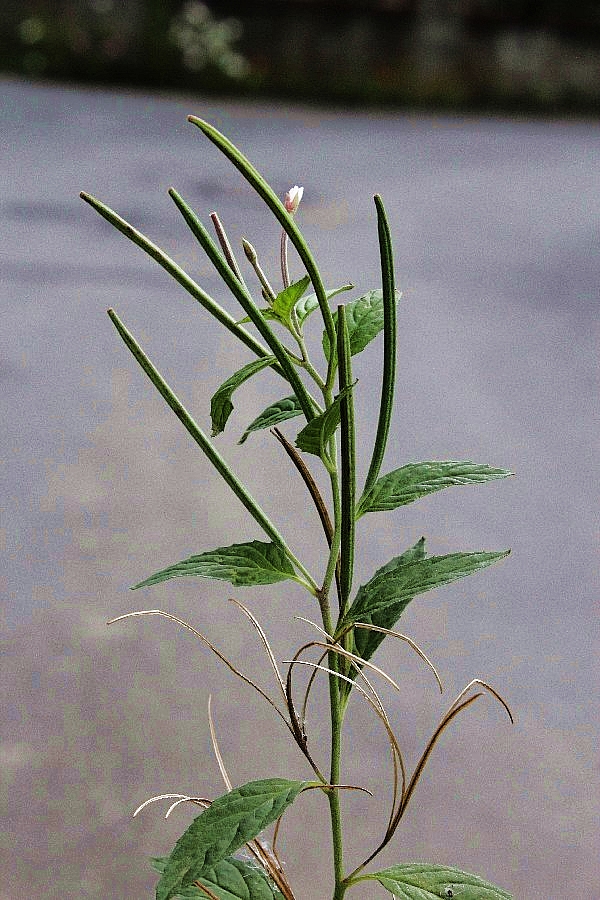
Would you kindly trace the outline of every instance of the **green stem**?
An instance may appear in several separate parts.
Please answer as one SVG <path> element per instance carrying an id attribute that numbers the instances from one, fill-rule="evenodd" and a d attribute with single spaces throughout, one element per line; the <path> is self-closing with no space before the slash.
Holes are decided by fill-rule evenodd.
<path id="1" fill-rule="evenodd" d="M 333 519 L 334 527 L 327 566 L 320 592 L 324 597 L 328 596 L 338 563 L 341 540 L 341 509 L 339 477 L 336 465 L 329 470 L 333 508 Z M 340 610 L 341 608 L 341 590 L 340 592 Z M 327 633 L 334 634 L 333 630 Z"/>
<path id="2" fill-rule="evenodd" d="M 138 363 L 197 444 L 250 514 L 268 536 L 276 543 L 280 545 L 293 565 L 297 567 L 307 581 L 301 581 L 311 594 L 317 596 L 317 585 L 303 565 L 292 552 L 275 526 L 235 475 L 187 410 L 162 377 L 149 358 L 119 318 L 113 309 L 109 309 L 108 314 L 124 342 Z"/>
<path id="3" fill-rule="evenodd" d="M 249 332 L 237 323 L 233 317 L 217 303 L 182 269 L 166 254 L 143 234 L 103 203 L 85 192 L 81 192 L 80 197 L 91 206 L 104 218 L 118 230 L 143 250 L 160 265 L 180 284 L 209 312 L 225 327 L 258 356 L 262 357 L 270 355 L 269 351 Z"/>
<path id="4" fill-rule="evenodd" d="M 293 335 L 297 342 L 301 353 L 301 358 L 299 364 L 313 380 L 322 392 L 325 387 L 325 383 L 318 372 L 314 367 L 311 362 L 301 330 L 293 331 Z"/>
<path id="5" fill-rule="evenodd" d="M 331 438 L 331 455 L 334 466 L 329 470 L 332 495 L 334 526 L 327 568 L 319 595 L 324 628 L 329 635 L 333 635 L 334 630 L 329 599 L 329 592 L 339 561 L 342 526 L 340 487 L 335 448 L 335 438 Z M 344 714 L 339 679 L 334 675 L 329 675 L 329 686 L 331 731 L 331 744 L 330 785 L 340 784 L 342 739 L 342 731 Z M 328 796 L 332 838 L 334 885 L 333 900 L 342 900 L 345 893 L 343 857 L 343 831 L 339 790 L 332 790 Z M 328 666 L 334 673 L 340 670 L 340 657 L 335 653 L 328 653 Z M 326 408 L 332 401 L 331 391 L 324 396 Z M 340 586 L 338 593 L 340 611 L 342 607 L 342 591 Z"/>
<path id="6" fill-rule="evenodd" d="M 288 236 L 285 230 L 282 230 L 280 242 L 280 259 L 281 269 L 283 288 L 285 289 L 290 285 L 288 262 L 288 255 L 287 250 Z"/>
<path id="7" fill-rule="evenodd" d="M 334 785 L 340 784 L 343 715 L 338 678 L 332 673 L 329 677 L 329 687 L 331 730 L 331 758 L 329 784 Z M 334 789 L 328 793 L 332 839 L 334 883 L 333 900 L 341 900 L 345 893 L 343 857 L 343 831 L 339 791 Z M 324 629 L 329 635 L 333 634 L 334 629 L 327 592 L 322 589 L 318 592 Z M 328 653 L 328 666 L 333 672 L 337 672 L 339 667 L 339 656 L 334 653 Z M 335 533 L 331 549 L 335 547 Z M 337 551 L 334 558 L 337 559 Z"/>
<path id="8" fill-rule="evenodd" d="M 308 422 L 315 417 L 314 404 L 289 357 L 287 352 L 252 299 L 244 285 L 240 282 L 223 257 L 207 230 L 190 207 L 172 187 L 168 192 L 184 217 L 188 225 L 222 278 L 266 342 L 276 358 L 299 402 Z"/>
<path id="9" fill-rule="evenodd" d="M 339 790 L 332 790 L 328 795 L 332 833 L 333 857 L 333 864 L 335 884 L 333 900 L 340 900 L 345 894 L 343 856 L 343 833 Z M 339 684 L 337 678 L 333 674 L 330 678 L 330 701 L 332 734 L 330 784 L 335 785 L 340 784 L 341 756 L 341 737 L 343 718 L 340 702 Z M 333 659 L 337 655 L 332 653 L 329 657 L 329 666 L 333 666 Z"/>
<path id="10" fill-rule="evenodd" d="M 355 521 L 355 474 L 356 468 L 355 445 L 354 410 L 352 391 L 352 374 L 349 338 L 345 315 L 345 307 L 339 304 L 337 321 L 338 333 L 337 348 L 339 372 L 339 389 L 343 396 L 340 403 L 341 506 L 340 513 L 341 537 L 340 551 L 341 617 L 345 614 L 349 601 L 354 565 Z"/>
<path id="11" fill-rule="evenodd" d="M 377 480 L 385 452 L 393 407 L 396 365 L 397 330 L 396 319 L 396 303 L 393 260 L 393 251 L 389 227 L 382 199 L 378 194 L 374 198 L 377 211 L 383 300 L 384 322 L 383 332 L 384 336 L 383 370 L 379 417 L 372 456 L 361 500 Z"/>
<path id="12" fill-rule="evenodd" d="M 293 218 L 270 186 L 239 149 L 214 127 L 195 116 L 188 116 L 188 121 L 200 128 L 203 132 L 235 166 L 269 207 L 284 229 L 298 253 L 313 284 L 331 346 L 335 346 L 335 328 L 332 315 L 327 300 L 325 290 L 319 270 L 304 238 Z M 335 370 L 335 361 L 332 356 L 329 363 L 328 383 L 332 384 Z"/>

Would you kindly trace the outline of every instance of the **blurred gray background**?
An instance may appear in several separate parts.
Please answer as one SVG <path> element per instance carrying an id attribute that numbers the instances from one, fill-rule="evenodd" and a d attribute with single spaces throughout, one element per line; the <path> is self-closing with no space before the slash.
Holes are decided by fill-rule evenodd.
<path id="1" fill-rule="evenodd" d="M 356 296 L 380 283 L 373 192 L 381 193 L 388 207 L 401 291 L 398 394 L 386 469 L 421 459 L 470 459 L 512 469 L 517 477 L 483 486 L 450 490 L 390 514 L 375 514 L 360 521 L 356 584 L 424 534 L 432 553 L 513 547 L 504 563 L 413 602 L 400 624 L 437 662 L 447 689 L 442 699 L 425 667 L 400 644 L 386 642 L 376 658 L 401 683 L 401 694 L 383 692 L 410 767 L 456 692 L 474 676 L 485 677 L 508 699 L 517 719 L 512 728 L 499 706 L 482 699 L 449 729 L 438 746 L 397 837 L 381 857 L 382 864 L 421 859 L 460 865 L 496 881 L 526 900 L 600 895 L 598 866 L 597 597 L 597 303 L 600 128 L 593 118 L 533 118 L 392 107 L 343 109 L 295 102 L 45 83 L 30 76 L 4 77 L 2 88 L 1 246 L 3 324 L 0 349 L 3 460 L 2 673 L 1 740 L 3 833 L 0 897 L 151 897 L 155 880 L 146 857 L 168 852 L 195 812 L 181 806 L 166 823 L 159 803 L 130 818 L 146 797 L 169 791 L 214 796 L 223 791 L 210 743 L 206 709 L 209 693 L 223 753 L 234 783 L 268 776 L 307 777 L 307 767 L 268 708 L 176 624 L 153 617 L 106 627 L 107 618 L 139 608 L 163 608 L 191 622 L 274 693 L 255 633 L 227 599 L 236 595 L 258 615 L 282 660 L 313 634 L 294 614 L 316 619 L 317 611 L 298 589 L 284 585 L 235 591 L 226 584 L 183 579 L 132 594 L 127 588 L 160 567 L 200 551 L 262 536 L 135 365 L 104 312 L 113 305 L 202 425 L 209 429 L 209 396 L 249 357 L 163 271 L 78 199 L 80 189 L 97 195 L 155 240 L 236 316 L 236 312 L 165 191 L 174 185 L 205 219 L 218 209 L 235 245 L 248 236 L 275 280 L 279 229 L 239 175 L 185 118 L 191 112 L 211 121 L 244 150 L 281 195 L 294 183 L 306 187 L 298 217 L 330 287 L 352 280 Z M 217 446 L 293 545 L 319 572 L 323 547 L 315 517 L 280 447 L 265 431 L 236 444 L 247 424 L 282 388 L 265 373 L 238 391 L 235 414 Z M 347 793 L 347 862 L 354 866 L 382 835 L 388 811 L 388 753 L 379 723 L 357 699 L 347 742 L 345 780 L 369 786 L 375 797 Z M 327 897 L 329 846 L 326 806 L 315 794 L 300 798 L 287 815 L 281 845 L 298 898 Z M 356 359 L 360 468 L 366 467 L 376 418 L 381 340 Z M 326 737 L 317 690 L 308 725 L 315 746 Z M 315 318 L 311 346 L 321 339 Z M 362 897 L 383 896 L 374 885 Z"/>

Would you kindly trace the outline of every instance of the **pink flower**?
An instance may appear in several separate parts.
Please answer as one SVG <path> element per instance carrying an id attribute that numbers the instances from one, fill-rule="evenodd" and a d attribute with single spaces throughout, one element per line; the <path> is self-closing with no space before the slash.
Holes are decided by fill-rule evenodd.
<path id="1" fill-rule="evenodd" d="M 292 216 L 296 211 L 302 198 L 304 188 L 296 185 L 286 193 L 284 201 L 285 208 Z"/>

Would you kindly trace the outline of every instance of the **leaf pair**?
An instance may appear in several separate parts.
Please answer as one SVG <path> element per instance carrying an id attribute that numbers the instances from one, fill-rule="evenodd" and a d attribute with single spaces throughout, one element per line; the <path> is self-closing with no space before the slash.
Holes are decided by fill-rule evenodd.
<path id="1" fill-rule="evenodd" d="M 280 817 L 287 808 L 310 783 L 275 778 L 251 782 L 233 790 L 214 801 L 208 809 L 195 819 L 178 841 L 165 863 L 156 891 L 156 900 L 170 900 L 175 896 L 195 897 L 203 894 L 188 893 L 196 881 L 204 883 L 222 900 L 239 897 L 243 900 L 270 900 L 281 895 L 274 892 L 261 871 L 232 859 L 231 855 Z M 248 887 L 248 893 L 234 893 L 241 887 L 237 874 L 242 876 Z M 254 884 L 252 894 L 246 878 L 251 870 Z M 234 892 L 227 893 L 229 886 L 234 886 Z"/>
<path id="2" fill-rule="evenodd" d="M 222 384 L 211 398 L 211 407 L 212 437 L 216 436 L 222 432 L 234 408 L 231 399 L 234 391 L 250 378 L 268 366 L 272 366 L 276 361 L 274 356 L 266 356 L 252 361 L 236 372 Z"/>
<path id="3" fill-rule="evenodd" d="M 231 399 L 234 391 L 250 378 L 268 366 L 273 366 L 276 362 L 275 357 L 269 356 L 261 359 L 253 360 L 231 376 L 220 386 L 211 399 L 212 437 L 216 436 L 223 431 L 228 420 L 234 408 Z M 244 443 L 250 433 L 261 429 L 273 427 L 290 418 L 302 415 L 302 408 L 296 396 L 292 395 L 269 405 L 246 429 L 238 443 Z"/>

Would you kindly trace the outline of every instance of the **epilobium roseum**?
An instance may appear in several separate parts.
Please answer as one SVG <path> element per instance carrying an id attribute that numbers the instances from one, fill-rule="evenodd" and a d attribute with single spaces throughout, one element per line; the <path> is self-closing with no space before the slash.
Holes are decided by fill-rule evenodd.
<path id="1" fill-rule="evenodd" d="M 244 248 L 270 304 L 261 310 L 245 283 L 222 224 L 212 212 L 219 248 L 188 203 L 173 188 L 168 192 L 244 315 L 241 319 L 230 314 L 155 244 L 101 202 L 84 193 L 81 197 L 163 267 L 254 356 L 221 385 L 210 400 L 213 438 L 225 429 L 233 409 L 232 395 L 249 379 L 260 376 L 287 382 L 283 398 L 270 404 L 243 430 L 242 443 L 261 429 L 271 429 L 303 483 L 320 520 L 328 548 L 318 572 L 309 570 L 297 532 L 282 533 L 238 478 L 112 308 L 108 313 L 123 341 L 187 431 L 263 532 L 264 540 L 247 539 L 211 550 L 200 547 L 195 555 L 164 567 L 135 585 L 136 590 L 180 577 L 213 578 L 241 588 L 294 581 L 306 590 L 321 614 L 313 639 L 303 644 L 290 661 L 277 661 L 263 626 L 239 599 L 232 601 L 258 632 L 278 689 L 275 698 L 252 681 L 196 628 L 173 615 L 153 608 L 118 617 L 160 615 L 192 631 L 225 665 L 259 693 L 282 720 L 305 761 L 299 778 L 274 776 L 233 787 L 217 744 L 209 705 L 210 734 L 227 792 L 212 802 L 176 793 L 151 799 L 175 799 L 168 811 L 187 801 L 203 807 L 167 857 L 154 861 L 160 874 L 156 900 L 178 897 L 259 900 L 293 900 L 294 894 L 275 847 L 282 813 L 307 789 L 320 790 L 329 808 L 332 842 L 333 900 L 341 900 L 347 891 L 367 879 L 405 900 L 460 896 L 462 900 L 506 900 L 511 894 L 476 876 L 446 866 L 407 862 L 374 872 L 366 869 L 395 835 L 436 742 L 447 726 L 485 692 L 510 711 L 498 692 L 479 678 L 469 683 L 444 713 L 411 774 L 406 767 L 399 742 L 373 682 L 375 675 L 399 686 L 371 660 L 387 635 L 405 641 L 433 671 L 441 690 L 442 684 L 437 669 L 414 640 L 394 629 L 406 607 L 419 595 L 476 572 L 506 557 L 509 551 L 460 551 L 429 557 L 424 537 L 382 566 L 357 590 L 353 589 L 356 520 L 370 513 L 395 509 L 453 485 L 476 484 L 505 477 L 510 472 L 465 460 L 410 462 L 381 475 L 393 406 L 396 365 L 396 311 L 400 295 L 395 288 L 390 230 L 381 197 L 375 195 L 382 287 L 364 292 L 331 311 L 330 300 L 353 285 L 326 289 L 311 250 L 294 219 L 304 190 L 296 185 L 281 200 L 243 154 L 215 128 L 194 116 L 189 119 L 227 156 L 267 205 L 283 229 L 281 248 L 282 291 L 275 290 L 259 265 L 253 246 L 244 241 Z M 360 787 L 342 778 L 343 728 L 352 692 L 367 700 L 389 743 L 392 757 L 388 824 L 375 847 L 366 847 L 362 860 L 345 865 L 340 790 Z M 363 484 L 358 480 L 354 392 L 362 389 L 353 372 L 353 361 L 383 331 L 379 417 Z M 315 677 L 328 678 L 330 747 L 327 754 L 310 733 L 305 717 L 308 696 Z M 310 357 L 303 331 L 318 322 L 317 310 L 323 322 L 322 355 L 318 361 Z M 290 284 L 287 263 L 287 239 L 297 251 L 305 274 Z M 329 483 L 329 503 L 311 472 L 311 464 L 322 466 Z M 296 678 L 303 665 L 312 671 L 302 693 Z M 287 438 L 278 427 L 300 418 L 301 422 Z M 267 845 L 260 834 L 275 822 L 275 838 Z M 323 889 L 315 884 L 310 897 L 323 896 Z M 365 816 L 373 801 L 365 797 Z M 245 847 L 252 857 L 239 856 Z"/>
<path id="2" fill-rule="evenodd" d="M 296 185 L 286 193 L 284 205 L 287 211 L 291 214 L 295 213 L 297 210 L 303 195 L 304 188 Z"/>

